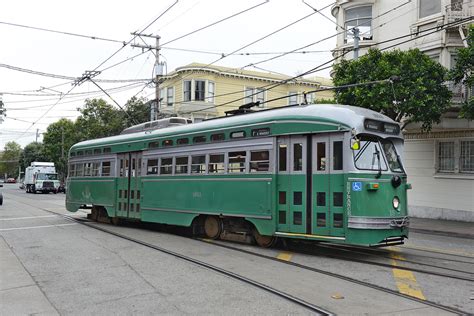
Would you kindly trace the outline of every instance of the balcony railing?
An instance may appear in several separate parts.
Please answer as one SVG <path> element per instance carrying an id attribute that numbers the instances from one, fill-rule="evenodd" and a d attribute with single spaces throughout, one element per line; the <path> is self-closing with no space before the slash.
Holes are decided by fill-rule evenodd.
<path id="1" fill-rule="evenodd" d="M 450 4 L 445 7 L 446 9 L 446 13 L 447 23 L 451 23 L 462 19 L 468 18 L 470 15 L 470 8 L 469 6 L 470 2 L 468 1 L 459 0 L 457 1 L 451 1 L 451 4 Z M 465 23 L 469 23 L 471 22 L 467 22 Z"/>

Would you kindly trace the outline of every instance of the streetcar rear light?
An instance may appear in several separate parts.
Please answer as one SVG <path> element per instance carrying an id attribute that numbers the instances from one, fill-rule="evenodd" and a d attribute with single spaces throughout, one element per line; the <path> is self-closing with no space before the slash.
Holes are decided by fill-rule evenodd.
<path id="1" fill-rule="evenodd" d="M 399 198 L 396 195 L 393 199 L 392 203 L 394 208 L 397 209 L 399 208 L 400 202 Z"/>

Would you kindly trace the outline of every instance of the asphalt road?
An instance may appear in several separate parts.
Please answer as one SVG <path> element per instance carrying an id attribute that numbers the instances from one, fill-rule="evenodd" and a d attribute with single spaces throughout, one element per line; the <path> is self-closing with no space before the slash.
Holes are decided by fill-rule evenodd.
<path id="1" fill-rule="evenodd" d="M 4 205 L 0 207 L 0 315 L 27 314 L 147 314 L 263 314 L 267 315 L 294 314 L 310 314 L 308 310 L 268 292 L 193 264 L 48 213 L 41 209 L 69 215 L 64 206 L 64 194 L 27 194 L 19 190 L 17 185 L 5 185 L 3 192 L 5 196 Z M 309 271 L 172 234 L 128 225 L 119 227 L 102 224 L 97 225 L 215 265 L 273 287 L 338 314 L 450 314 L 434 307 L 325 275 Z M 419 273 L 408 273 L 394 269 L 326 257 L 276 249 L 264 249 L 234 243 L 233 246 L 355 278 L 397 291 L 405 291 L 411 295 L 421 295 L 426 299 L 474 314 L 471 297 L 472 282 Z M 374 258 L 377 262 L 389 263 L 395 260 L 400 266 L 404 260 L 411 260 L 450 268 L 461 271 L 472 271 L 474 260 L 471 240 L 439 236 L 412 234 L 408 245 L 392 249 L 392 258 Z M 78 212 L 73 216 L 85 218 L 85 212 Z M 443 252 L 435 254 L 427 250 Z M 362 255 L 350 254 L 358 258 Z"/>

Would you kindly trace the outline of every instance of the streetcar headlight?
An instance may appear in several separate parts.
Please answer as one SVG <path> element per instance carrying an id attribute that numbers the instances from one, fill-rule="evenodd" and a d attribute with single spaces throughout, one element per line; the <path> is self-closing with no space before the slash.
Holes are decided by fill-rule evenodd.
<path id="1" fill-rule="evenodd" d="M 400 201 L 398 197 L 396 195 L 393 199 L 392 204 L 394 208 L 394 209 L 398 209 L 400 204 Z"/>

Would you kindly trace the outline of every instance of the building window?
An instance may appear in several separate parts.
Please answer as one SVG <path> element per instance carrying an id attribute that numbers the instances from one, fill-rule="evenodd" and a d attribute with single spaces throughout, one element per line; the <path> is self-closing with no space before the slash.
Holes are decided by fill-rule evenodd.
<path id="1" fill-rule="evenodd" d="M 160 109 L 163 106 L 164 102 L 164 101 L 166 98 L 166 90 L 165 88 L 161 88 L 159 94 L 160 92 L 160 98 L 159 103 Z"/>
<path id="2" fill-rule="evenodd" d="M 252 87 L 246 87 L 245 90 L 245 95 L 244 104 L 252 103 L 253 101 L 253 92 L 254 88 Z"/>
<path id="3" fill-rule="evenodd" d="M 265 97 L 265 91 L 266 90 L 257 88 L 256 90 L 255 101 L 258 102 L 259 102 L 259 107 L 264 107 Z"/>
<path id="4" fill-rule="evenodd" d="M 246 104 L 254 102 L 260 102 L 259 107 L 263 107 L 264 106 L 265 98 L 265 89 L 261 88 L 247 87 L 245 89 L 245 95 L 244 104 Z"/>
<path id="5" fill-rule="evenodd" d="M 212 103 L 214 103 L 215 91 L 215 83 L 213 82 L 208 82 L 208 93 L 207 102 Z"/>
<path id="6" fill-rule="evenodd" d="M 194 100 L 195 101 L 204 101 L 205 99 L 205 81 L 201 80 L 195 80 Z"/>
<path id="7" fill-rule="evenodd" d="M 354 36 L 353 28 L 357 27 L 359 31 L 359 38 L 362 40 L 372 40 L 372 29 L 371 25 L 372 17 L 372 6 L 361 6 L 359 7 L 352 8 L 345 10 L 345 20 L 344 24 L 346 33 L 345 43 L 353 42 L 353 34 Z"/>
<path id="8" fill-rule="evenodd" d="M 174 100 L 174 88 L 172 87 L 168 87 L 167 90 L 167 96 L 166 94 L 167 100 L 167 106 L 173 106 Z"/>
<path id="9" fill-rule="evenodd" d="M 454 162 L 455 158 L 454 153 L 454 142 L 439 142 L 438 147 L 438 171 L 441 172 L 453 172 L 454 170 Z"/>
<path id="10" fill-rule="evenodd" d="M 474 172 L 474 141 L 472 140 L 470 141 L 461 141 L 460 144 L 460 172 Z"/>
<path id="11" fill-rule="evenodd" d="M 441 0 L 419 0 L 419 18 L 423 18 L 441 12 Z"/>
<path id="12" fill-rule="evenodd" d="M 187 80 L 183 82 L 183 100 L 186 102 L 191 101 L 191 86 L 192 88 L 191 81 L 189 80 Z"/>
<path id="13" fill-rule="evenodd" d="M 289 92 L 288 105 L 294 105 L 298 104 L 298 93 L 294 91 L 290 91 L 292 92 Z"/>
<path id="14" fill-rule="evenodd" d="M 454 140 L 452 141 L 439 141 L 437 144 L 437 172 L 444 173 L 474 173 L 474 140 Z"/>

